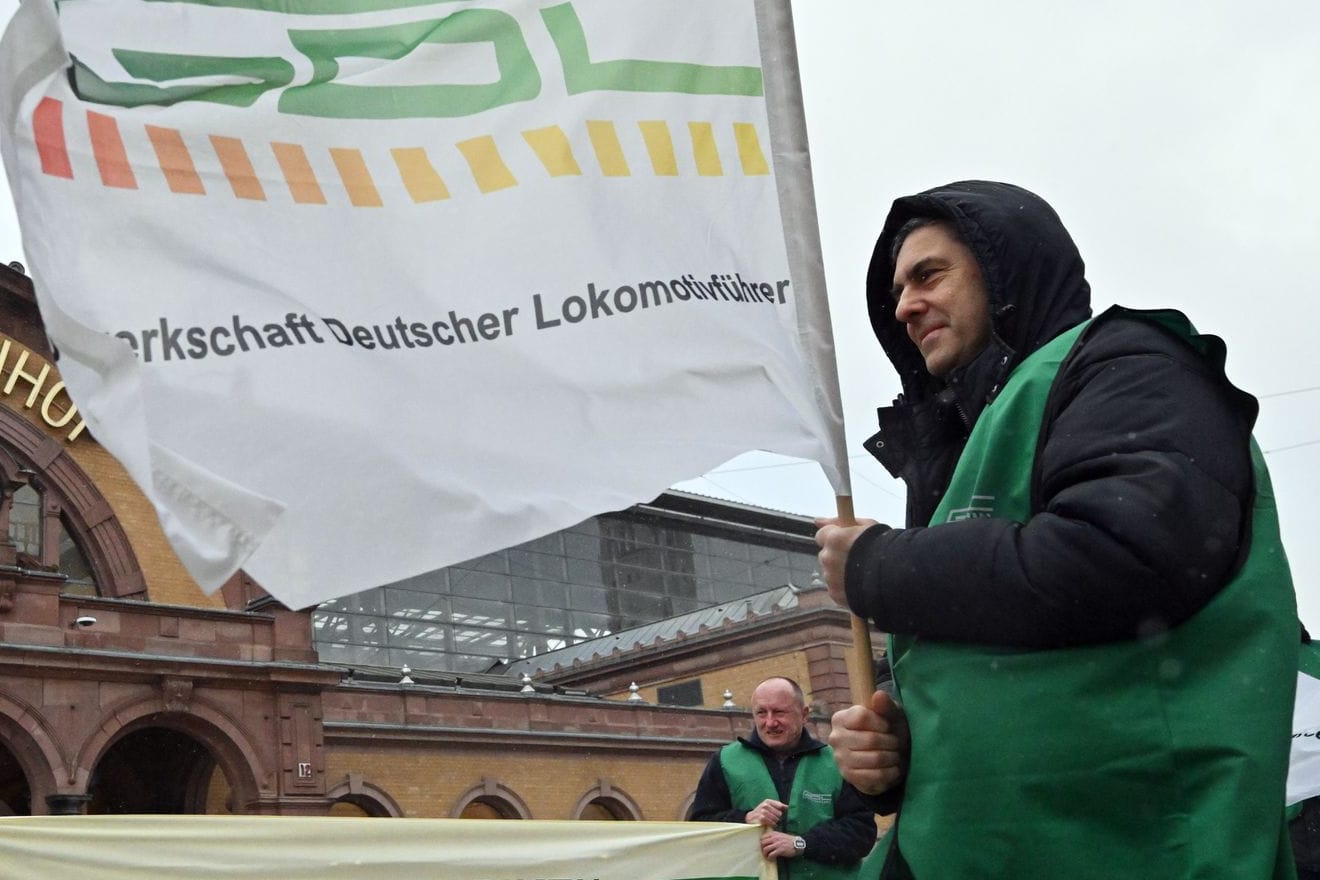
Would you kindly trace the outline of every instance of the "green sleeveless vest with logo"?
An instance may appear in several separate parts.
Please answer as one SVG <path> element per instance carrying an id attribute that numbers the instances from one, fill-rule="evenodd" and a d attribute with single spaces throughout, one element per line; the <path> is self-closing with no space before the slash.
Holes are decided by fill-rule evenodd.
<path id="1" fill-rule="evenodd" d="M 1255 496 L 1249 555 L 1238 575 L 1204 608 L 1176 629 L 1145 640 L 1048 651 L 1026 651 L 894 637 L 889 641 L 894 675 L 912 727 L 912 756 L 897 834 L 899 849 L 917 880 L 971 877 L 1053 880 L 1087 878 L 1224 879 L 1294 877 L 1284 821 L 1283 797 L 1298 649 L 1295 597 L 1279 536 L 1271 483 L 1254 441 Z M 1046 401 L 1060 365 L 1084 330 L 1085 324 L 1053 340 L 1024 361 L 978 420 L 931 526 L 974 516 L 1007 517 L 1023 523 L 1029 519 L 1031 474 Z M 1180 312 L 1134 313 L 1115 309 L 1096 320 L 1118 313 L 1159 322 L 1196 345 L 1195 331 Z"/>
<path id="2" fill-rule="evenodd" d="M 844 784 L 834 762 L 832 750 L 827 746 L 821 750 L 803 755 L 799 758 L 789 799 L 785 827 L 778 829 L 794 835 L 802 835 L 811 828 L 834 818 L 834 805 Z M 735 741 L 723 747 L 720 754 L 721 767 L 730 791 L 732 805 L 749 810 L 765 799 L 780 799 L 760 752 Z M 790 869 L 793 880 L 857 880 L 857 864 L 845 867 L 824 864 L 808 858 L 799 857 L 792 860 Z"/>

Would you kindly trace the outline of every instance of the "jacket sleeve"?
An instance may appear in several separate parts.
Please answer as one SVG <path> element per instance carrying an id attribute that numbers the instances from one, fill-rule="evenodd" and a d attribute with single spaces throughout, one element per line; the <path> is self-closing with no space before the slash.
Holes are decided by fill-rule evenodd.
<path id="1" fill-rule="evenodd" d="M 873 798 L 869 798 L 849 784 L 845 782 L 835 805 L 833 818 L 814 827 L 801 835 L 806 843 L 804 856 L 820 863 L 834 865 L 851 865 L 859 861 L 869 853 L 877 840 L 877 829 L 874 818 L 876 807 Z"/>
<path id="2" fill-rule="evenodd" d="M 725 778 L 720 760 L 720 755 L 717 751 L 707 763 L 700 778 L 689 817 L 693 821 L 703 821 L 745 823 L 747 809 L 736 809 L 731 802 L 731 795 Z"/>
<path id="3" fill-rule="evenodd" d="M 1036 512 L 1025 524 L 1001 518 L 972 519 L 925 528 L 869 528 L 855 543 L 847 560 L 846 589 L 851 609 L 886 631 L 937 639 L 1036 649 L 1100 643 L 1156 634 L 1191 617 L 1226 584 L 1235 568 L 1253 492 L 1249 445 L 1254 410 L 1184 343 L 1143 322 L 1119 319 L 1060 371 L 1047 412 L 1047 424 L 1037 455 L 1033 496 Z"/>

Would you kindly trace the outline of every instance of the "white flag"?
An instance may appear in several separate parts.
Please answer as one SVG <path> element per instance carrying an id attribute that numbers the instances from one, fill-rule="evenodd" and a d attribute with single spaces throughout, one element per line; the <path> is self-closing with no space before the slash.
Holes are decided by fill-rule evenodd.
<path id="1" fill-rule="evenodd" d="M 156 506 L 167 535 L 197 581 L 212 590 L 241 565 L 287 605 L 300 607 L 475 557 L 638 502 L 754 448 L 820 461 L 837 494 L 848 494 L 842 425 L 787 0 L 475 0 L 190 0 L 41 2 L 22 5 L 0 45 L 0 108 L 4 155 L 39 303 L 68 388 L 96 438 L 122 461 Z"/>
<path id="2" fill-rule="evenodd" d="M 1320 644 L 1312 642 L 1302 645 L 1294 712 L 1292 743 L 1285 804 L 1291 805 L 1310 798 L 1320 796 Z"/>

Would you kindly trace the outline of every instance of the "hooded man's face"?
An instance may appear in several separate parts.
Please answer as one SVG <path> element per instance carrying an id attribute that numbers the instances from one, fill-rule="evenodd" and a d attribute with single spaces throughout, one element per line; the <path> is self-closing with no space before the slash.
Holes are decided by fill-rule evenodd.
<path id="1" fill-rule="evenodd" d="M 907 334 L 922 355 L 929 373 L 937 377 L 943 377 L 974 359 L 988 344 L 991 331 L 988 298 L 980 269 L 970 250 L 942 223 L 917 228 L 907 235 L 897 255 L 892 291 L 896 304 L 894 316 L 907 327 Z"/>

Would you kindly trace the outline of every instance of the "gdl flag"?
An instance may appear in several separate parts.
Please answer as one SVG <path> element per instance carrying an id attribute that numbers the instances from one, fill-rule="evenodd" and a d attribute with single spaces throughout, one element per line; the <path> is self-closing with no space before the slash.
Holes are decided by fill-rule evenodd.
<path id="1" fill-rule="evenodd" d="M 754 447 L 819 461 L 838 494 L 848 494 L 840 409 L 787 0 L 283 0 L 82 0 L 22 4 L 0 46 L 4 157 L 40 305 L 68 388 L 96 438 L 122 461 L 153 501 L 169 539 L 200 584 L 213 589 L 240 566 L 294 608 L 472 558 L 638 502 Z"/>

